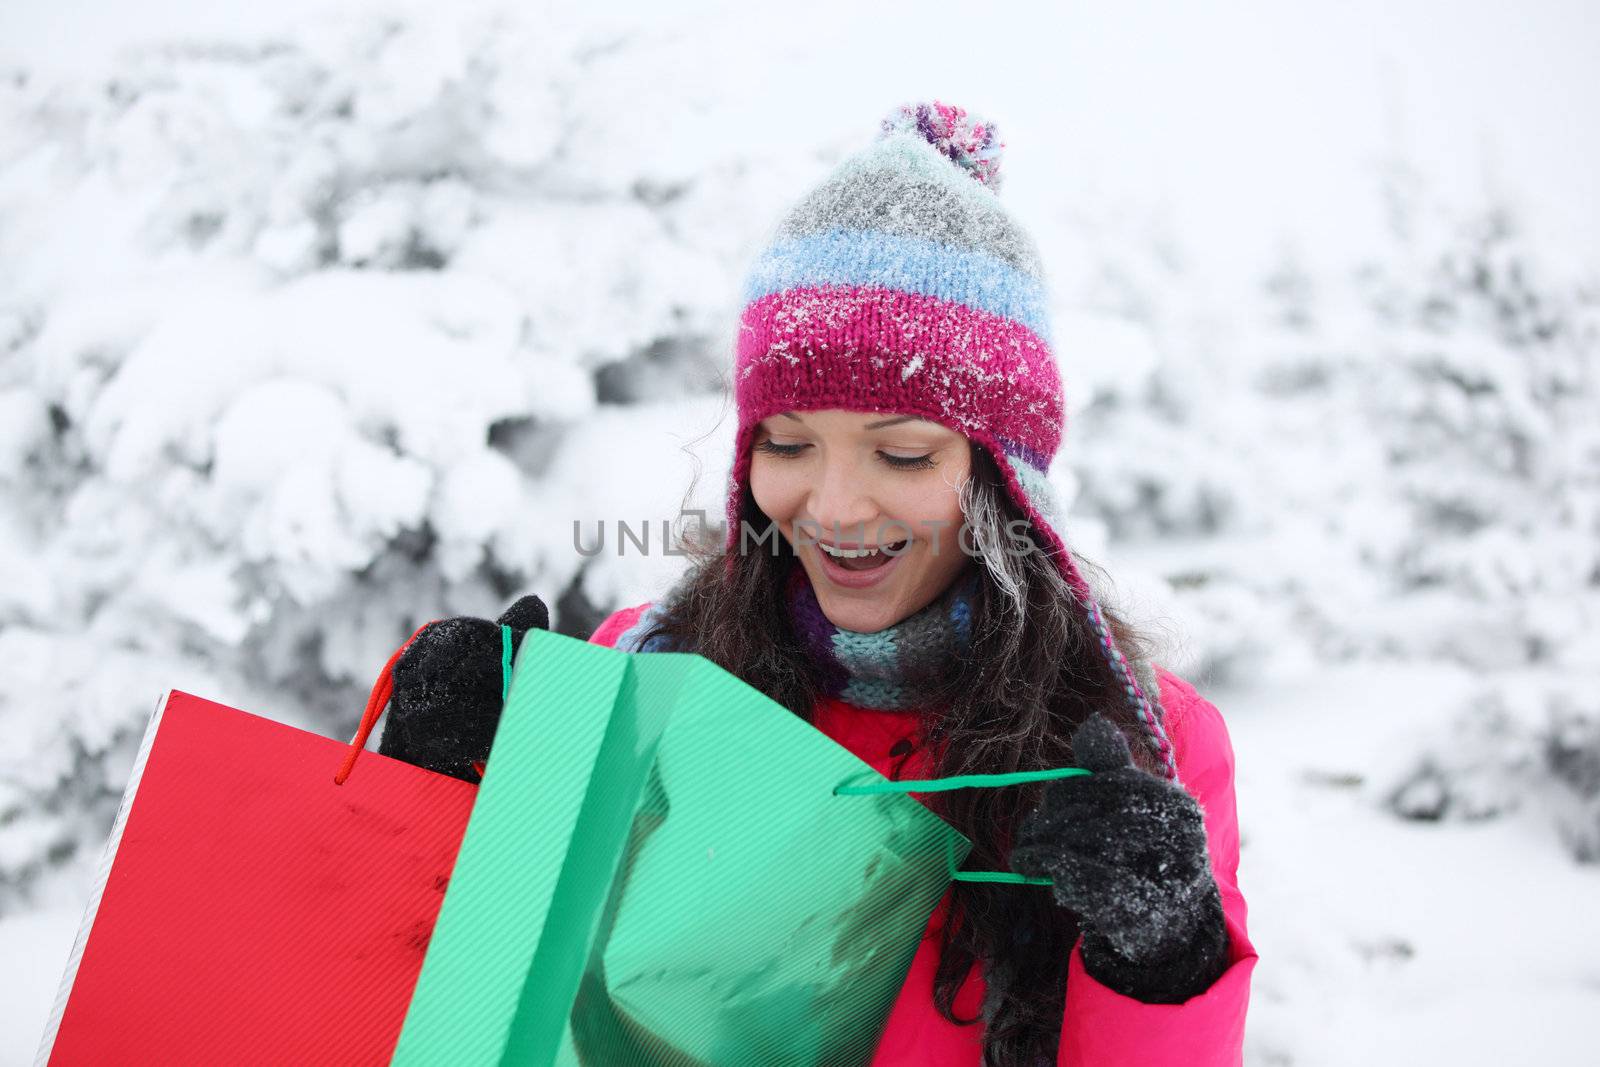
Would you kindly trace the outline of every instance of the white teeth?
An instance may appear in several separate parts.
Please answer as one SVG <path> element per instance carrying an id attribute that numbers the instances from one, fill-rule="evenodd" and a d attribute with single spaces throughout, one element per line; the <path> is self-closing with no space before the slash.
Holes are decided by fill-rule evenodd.
<path id="1" fill-rule="evenodd" d="M 845 549 L 837 548 L 821 542 L 817 542 L 818 546 L 832 556 L 839 558 L 861 558 L 878 555 L 882 549 L 877 547 L 858 549 Z M 896 544 L 902 545 L 906 542 L 900 542 Z"/>
<path id="2" fill-rule="evenodd" d="M 818 546 L 836 558 L 861 558 L 878 554 L 879 549 L 875 548 L 865 549 L 839 549 L 820 542 Z"/>

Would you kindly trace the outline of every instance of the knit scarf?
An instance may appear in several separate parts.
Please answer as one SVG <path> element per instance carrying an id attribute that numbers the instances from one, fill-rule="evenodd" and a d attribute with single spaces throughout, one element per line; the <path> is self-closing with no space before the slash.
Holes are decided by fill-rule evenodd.
<path id="1" fill-rule="evenodd" d="M 936 678 L 947 663 L 970 652 L 973 605 L 979 576 L 975 567 L 962 575 L 928 605 L 900 622 L 872 634 L 840 629 L 824 616 L 804 567 L 793 565 L 785 587 L 787 607 L 795 633 L 820 669 L 825 693 L 862 708 L 901 711 L 925 706 Z M 645 638 L 671 601 L 683 594 L 682 584 L 651 605 L 614 644 L 623 651 L 675 651 L 665 634 Z M 1147 693 L 1160 691 L 1152 662 L 1137 656 L 1129 664 Z"/>
<path id="2" fill-rule="evenodd" d="M 976 568 L 970 568 L 930 603 L 899 622 L 877 632 L 865 633 L 840 628 L 826 619 L 806 570 L 797 563 L 792 569 L 786 585 L 788 610 L 796 633 L 820 670 L 825 693 L 864 708 L 901 711 L 925 706 L 951 663 L 970 651 L 973 604 L 978 578 Z"/>

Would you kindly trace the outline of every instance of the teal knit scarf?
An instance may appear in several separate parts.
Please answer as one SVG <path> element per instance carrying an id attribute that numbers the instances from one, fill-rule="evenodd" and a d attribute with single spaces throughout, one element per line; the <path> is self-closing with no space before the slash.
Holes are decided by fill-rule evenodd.
<path id="1" fill-rule="evenodd" d="M 793 566 L 787 585 L 788 607 L 795 632 L 821 670 L 825 693 L 864 708 L 907 710 L 925 705 L 952 663 L 970 652 L 973 604 L 979 574 L 971 567 L 930 603 L 904 619 L 880 631 L 865 633 L 842 629 L 829 621 L 822 610 L 807 572 L 802 566 Z"/>

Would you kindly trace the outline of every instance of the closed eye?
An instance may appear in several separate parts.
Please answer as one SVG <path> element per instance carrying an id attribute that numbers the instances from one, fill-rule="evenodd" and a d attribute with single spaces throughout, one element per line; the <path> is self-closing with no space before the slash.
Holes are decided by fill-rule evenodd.
<path id="1" fill-rule="evenodd" d="M 916 457 L 897 456 L 879 451 L 878 456 L 891 467 L 898 470 L 923 470 L 936 466 L 931 457 L 931 453 Z M 768 439 L 759 442 L 754 446 L 757 450 L 782 458 L 795 458 L 810 445 L 806 444 L 781 445 Z"/>
<path id="2" fill-rule="evenodd" d="M 907 457 L 895 456 L 881 452 L 877 453 L 891 466 L 900 470 L 918 470 L 931 468 L 936 465 L 931 458 L 931 453 L 918 457 Z"/>
<path id="3" fill-rule="evenodd" d="M 756 449 L 779 457 L 790 458 L 796 456 L 807 446 L 803 444 L 791 445 L 780 445 L 770 440 L 764 440 L 755 445 Z"/>

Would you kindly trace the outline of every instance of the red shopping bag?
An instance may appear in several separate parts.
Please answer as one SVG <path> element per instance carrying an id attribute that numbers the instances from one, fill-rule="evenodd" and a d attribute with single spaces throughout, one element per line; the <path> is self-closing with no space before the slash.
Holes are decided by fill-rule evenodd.
<path id="1" fill-rule="evenodd" d="M 152 717 L 102 863 L 103 880 L 91 899 L 40 1051 L 54 1065 L 165 1064 L 387 1064 L 397 1041 L 478 788 L 474 785 L 360 749 L 387 701 L 395 653 L 375 686 L 357 739 L 348 745 L 177 690 L 168 691 Z"/>

